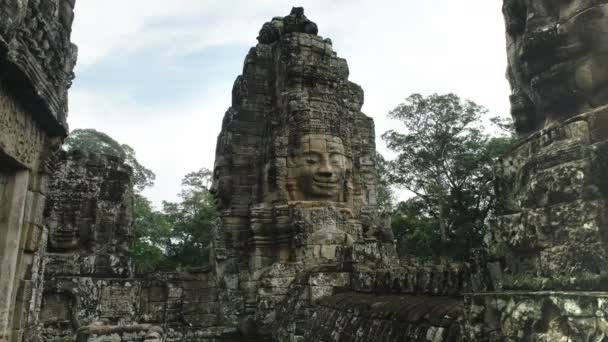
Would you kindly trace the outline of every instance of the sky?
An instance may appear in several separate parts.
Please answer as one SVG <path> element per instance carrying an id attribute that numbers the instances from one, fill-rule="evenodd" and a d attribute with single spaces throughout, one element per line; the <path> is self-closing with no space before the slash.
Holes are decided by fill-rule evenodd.
<path id="1" fill-rule="evenodd" d="M 386 130 L 399 128 L 399 123 L 387 118 L 387 113 L 411 94 L 454 93 L 488 108 L 491 116 L 508 116 L 509 85 L 505 78 L 506 62 L 504 27 L 500 0 L 301 0 L 297 2 L 285 0 L 83 0 L 76 2 L 72 39 L 79 49 L 76 79 L 70 91 L 70 108 L 68 120 L 71 129 L 94 128 L 135 149 L 138 161 L 156 173 L 156 184 L 143 193 L 156 204 L 177 200 L 183 175 L 204 167 L 212 169 L 216 142 L 223 116 L 231 102 L 232 83 L 241 72 L 246 53 L 255 43 L 260 27 L 274 16 L 287 16 L 293 6 L 304 6 L 306 16 L 317 24 L 321 36 L 332 39 L 334 50 L 348 61 L 351 81 L 360 84 L 365 92 L 364 112 L 375 120 L 378 151 L 390 155 L 380 137 Z"/>

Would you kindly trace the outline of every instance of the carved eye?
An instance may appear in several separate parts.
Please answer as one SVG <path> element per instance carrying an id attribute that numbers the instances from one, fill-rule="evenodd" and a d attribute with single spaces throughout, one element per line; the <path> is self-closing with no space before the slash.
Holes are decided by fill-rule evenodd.
<path id="1" fill-rule="evenodd" d="M 317 163 L 317 161 L 313 158 L 306 158 L 306 163 L 309 165 L 313 165 Z"/>
<path id="2" fill-rule="evenodd" d="M 332 154 L 330 157 L 330 163 L 335 166 L 339 166 L 342 165 L 343 161 L 342 155 L 338 154 Z"/>

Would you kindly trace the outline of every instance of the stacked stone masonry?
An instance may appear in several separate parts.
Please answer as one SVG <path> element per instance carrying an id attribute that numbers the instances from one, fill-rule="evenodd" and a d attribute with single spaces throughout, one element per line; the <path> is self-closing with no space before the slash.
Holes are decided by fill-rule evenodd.
<path id="1" fill-rule="evenodd" d="M 501 214 L 490 227 L 487 270 L 491 280 L 489 287 L 492 292 L 470 294 L 467 298 L 468 319 L 471 337 L 482 341 L 489 336 L 497 340 L 505 336 L 513 339 L 526 337 L 533 341 L 580 341 L 597 340 L 608 332 L 604 327 L 606 322 L 603 304 L 608 293 L 606 248 L 607 244 L 605 231 L 608 227 L 608 217 L 606 172 L 608 158 L 608 110 L 603 108 L 568 119 L 561 125 L 544 130 L 525 139 L 509 154 L 503 158 L 497 170 L 497 190 L 500 195 L 498 199 Z"/>
<path id="2" fill-rule="evenodd" d="M 0 3 L 0 341 L 22 341 L 37 323 L 42 287 L 43 258 L 47 233 L 43 220 L 43 212 L 48 191 L 48 176 L 52 171 L 48 162 L 67 134 L 67 92 L 72 80 L 72 70 L 76 61 L 76 48 L 70 41 L 74 0 L 55 0 L 35 1 L 11 0 Z"/>
<path id="3" fill-rule="evenodd" d="M 487 268 L 490 279 L 487 291 L 470 293 L 466 297 L 466 335 L 469 340 L 490 341 L 604 341 L 607 335 L 605 302 L 608 294 L 607 270 L 608 191 L 606 173 L 608 166 L 608 103 L 606 62 L 605 55 L 608 49 L 607 27 L 608 5 L 601 1 L 566 1 L 558 3 L 540 0 L 525 2 L 514 0 L 505 0 L 503 8 L 507 34 L 508 75 L 513 91 L 511 98 L 513 119 L 523 140 L 502 159 L 496 173 L 497 220 L 489 226 Z"/>

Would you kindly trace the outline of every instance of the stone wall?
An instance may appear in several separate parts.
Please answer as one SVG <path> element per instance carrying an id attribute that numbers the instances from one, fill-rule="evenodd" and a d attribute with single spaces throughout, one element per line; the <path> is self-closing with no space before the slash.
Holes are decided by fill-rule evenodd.
<path id="1" fill-rule="evenodd" d="M 607 264 L 608 194 L 608 110 L 605 84 L 607 79 L 604 56 L 608 41 L 605 34 L 608 5 L 599 2 L 572 1 L 557 5 L 542 1 L 521 2 L 505 0 L 504 5 L 509 63 L 508 75 L 512 86 L 512 114 L 522 139 L 518 145 L 501 160 L 496 172 L 497 218 L 489 227 L 487 268 L 490 278 L 486 291 L 476 291 L 466 295 L 467 339 L 479 341 L 604 341 L 607 335 L 605 305 L 608 292 Z M 561 58 L 551 58 L 562 50 Z"/>
<path id="2" fill-rule="evenodd" d="M 76 60 L 76 48 L 70 41 L 74 1 L 62 0 L 34 1 L 11 0 L 0 3 L 0 196 L 0 341 L 21 341 L 23 334 L 36 324 L 42 289 L 41 275 L 43 270 L 42 256 L 44 252 L 47 232 L 42 219 L 50 170 L 49 160 L 67 133 L 66 117 L 67 113 L 67 92 L 73 77 L 72 70 Z"/>
<path id="3" fill-rule="evenodd" d="M 604 292 L 572 291 L 505 291 L 501 292 L 478 294 L 467 296 L 465 303 L 466 320 L 467 324 L 466 340 L 475 341 L 549 341 L 553 342 L 588 341 L 603 341 L 608 333 L 608 326 L 606 302 L 608 298 L 608 293 Z"/>
<path id="4" fill-rule="evenodd" d="M 608 259 L 605 230 L 608 226 L 608 181 L 605 176 L 608 169 L 608 109 L 602 108 L 568 120 L 559 126 L 539 132 L 520 143 L 513 151 L 503 158 L 497 172 L 498 207 L 501 214 L 491 228 L 490 256 L 500 264 L 492 264 L 494 289 L 550 290 L 608 290 L 608 274 L 604 271 L 608 265 Z"/>
<path id="5" fill-rule="evenodd" d="M 272 335 L 274 341 L 373 341 L 375 337 L 382 341 L 463 341 L 464 313 L 463 293 L 471 290 L 477 275 L 469 264 L 452 262 L 448 260 L 423 260 L 409 258 L 398 265 L 377 269 L 355 268 L 324 266 L 299 273 L 289 286 L 286 297 L 278 304 L 273 312 Z"/>
<path id="6" fill-rule="evenodd" d="M 154 274 L 140 278 L 109 278 L 85 276 L 58 276 L 46 281 L 48 290 L 45 294 L 41 317 L 43 324 L 41 336 L 47 341 L 72 341 L 76 338 L 80 341 L 105 341 L 104 338 L 114 341 L 148 341 L 152 334 L 161 341 L 178 341 L 209 342 L 219 340 L 237 340 L 238 332 L 230 312 L 220 304 L 229 301 L 216 286 L 215 276 L 207 271 L 202 273 L 172 273 Z"/>
<path id="7" fill-rule="evenodd" d="M 87 153 L 77 150 L 69 153 L 61 151 L 55 156 L 54 169 L 45 211 L 45 222 L 49 232 L 47 251 L 45 255 L 45 279 L 41 310 L 39 335 L 50 341 L 71 341 L 80 328 L 104 318 L 108 323 L 129 322 L 134 313 L 135 289 L 129 282 L 121 280 L 131 278 L 132 271 L 127 252 L 131 234 L 133 207 L 133 193 L 131 181 L 131 168 L 115 157 Z"/>
<path id="8" fill-rule="evenodd" d="M 209 269 L 194 273 L 158 273 L 136 278 L 133 274 L 128 254 L 133 218 L 133 194 L 131 168 L 118 158 L 75 150 L 68 153 L 61 151 L 55 156 L 54 169 L 46 203 L 45 222 L 48 229 L 48 246 L 45 255 L 44 289 L 41 301 L 40 325 L 30 332 L 46 341 L 141 341 L 213 341 L 220 338 L 231 338 L 237 334 L 235 313 L 226 308 L 234 300 L 219 288 L 215 275 Z"/>
<path id="9" fill-rule="evenodd" d="M 586 341 L 605 334 L 604 324 L 603 303 L 608 292 L 606 241 L 606 231 L 608 227 L 607 184 L 605 175 L 608 167 L 608 112 L 605 107 L 569 119 L 558 126 L 541 131 L 523 140 L 513 151 L 503 158 L 497 171 L 498 202 L 500 215 L 490 227 L 487 269 L 490 276 L 489 292 L 470 294 L 466 300 L 472 336 L 478 339 L 492 331 L 492 336 L 518 336 L 555 341 Z"/>
<path id="10" fill-rule="evenodd" d="M 403 294 L 441 296 L 458 296 L 463 293 L 469 292 L 484 281 L 475 279 L 480 275 L 473 270 L 472 264 L 455 262 L 448 259 L 428 260 L 414 258 L 401 259 L 399 265 L 383 269 L 360 269 L 352 273 L 352 289 L 358 292 L 378 294 Z"/>
<path id="11" fill-rule="evenodd" d="M 354 293 L 340 293 L 333 296 L 324 298 L 320 300 L 308 323 L 304 328 L 301 341 L 443 341 L 461 341 L 462 336 L 460 331 L 462 314 L 462 303 L 460 298 L 451 298 L 420 296 L 377 295 Z"/>

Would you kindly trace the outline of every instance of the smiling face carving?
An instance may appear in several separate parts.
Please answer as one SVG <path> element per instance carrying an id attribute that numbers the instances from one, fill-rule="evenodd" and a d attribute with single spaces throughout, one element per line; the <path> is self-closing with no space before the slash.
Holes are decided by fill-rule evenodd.
<path id="1" fill-rule="evenodd" d="M 345 148 L 341 138 L 324 134 L 305 134 L 300 139 L 299 147 L 290 154 L 289 161 L 290 176 L 292 183 L 298 187 L 290 191 L 292 200 L 316 200 L 343 201 L 348 176 L 350 172 L 350 161 L 345 154 Z"/>
<path id="2" fill-rule="evenodd" d="M 519 133 L 526 134 L 581 113 L 608 103 L 608 0 L 504 0 L 503 8 L 507 33 L 507 50 L 509 65 L 509 77 L 513 90 L 511 98 L 513 116 Z"/>

